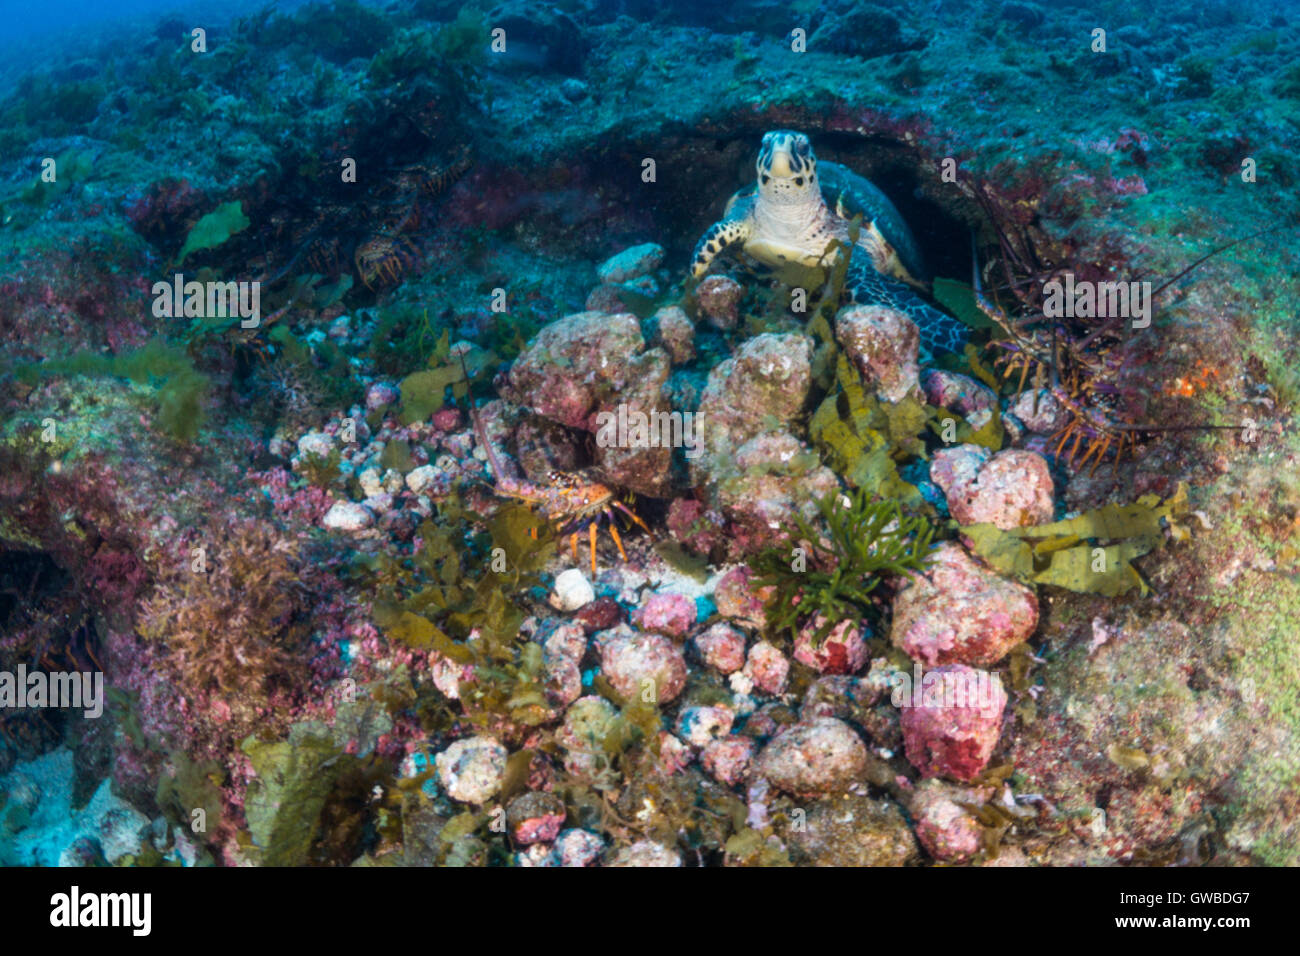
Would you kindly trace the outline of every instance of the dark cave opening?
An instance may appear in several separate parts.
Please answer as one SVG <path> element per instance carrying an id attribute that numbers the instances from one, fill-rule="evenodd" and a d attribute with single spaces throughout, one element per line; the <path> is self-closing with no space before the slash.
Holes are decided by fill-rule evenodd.
<path id="1" fill-rule="evenodd" d="M 666 247 L 668 267 L 684 273 L 689 256 L 700 235 L 721 216 L 731 194 L 754 181 L 754 160 L 763 134 L 772 124 L 737 129 L 724 136 L 667 137 L 659 143 L 634 143 L 622 149 L 600 149 L 590 159 L 592 180 L 607 197 L 617 197 L 620 203 L 645 209 L 653 223 L 653 237 L 641 232 L 606 236 L 608 252 L 652 238 Z M 837 162 L 873 182 L 888 196 L 915 237 L 931 277 L 942 276 L 968 282 L 971 278 L 971 232 L 988 233 L 987 218 L 976 202 L 956 185 L 941 182 L 922 164 L 916 148 L 888 135 L 862 136 L 810 132 L 818 159 Z M 647 156 L 657 158 L 658 182 L 651 188 L 626 173 Z"/>

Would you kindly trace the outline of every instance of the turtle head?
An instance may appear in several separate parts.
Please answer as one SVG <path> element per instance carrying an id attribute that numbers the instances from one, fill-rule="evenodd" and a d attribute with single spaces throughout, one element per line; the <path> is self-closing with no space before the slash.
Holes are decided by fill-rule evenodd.
<path id="1" fill-rule="evenodd" d="M 816 171 L 817 161 L 807 136 L 798 132 L 779 130 L 764 134 L 756 166 L 759 193 L 763 200 L 781 204 L 795 205 L 809 202 L 820 195 Z"/>

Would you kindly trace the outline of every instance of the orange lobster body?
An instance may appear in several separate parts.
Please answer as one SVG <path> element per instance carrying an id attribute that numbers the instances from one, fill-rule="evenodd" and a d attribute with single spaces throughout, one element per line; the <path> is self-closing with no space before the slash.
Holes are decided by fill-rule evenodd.
<path id="1" fill-rule="evenodd" d="M 639 516 L 617 499 L 613 490 L 601 483 L 589 481 L 581 474 L 552 471 L 545 485 L 519 480 L 505 474 L 473 407 L 471 411 L 476 437 L 485 450 L 495 482 L 493 491 L 500 496 L 511 497 L 537 507 L 543 517 L 562 533 L 571 527 L 570 540 L 573 556 L 577 560 L 579 530 L 574 527 L 585 520 L 589 539 L 590 562 L 593 576 L 596 572 L 597 525 L 601 517 L 607 518 L 609 531 L 623 560 L 628 559 L 616 525 L 614 509 L 620 511 L 649 534 L 650 530 Z"/>

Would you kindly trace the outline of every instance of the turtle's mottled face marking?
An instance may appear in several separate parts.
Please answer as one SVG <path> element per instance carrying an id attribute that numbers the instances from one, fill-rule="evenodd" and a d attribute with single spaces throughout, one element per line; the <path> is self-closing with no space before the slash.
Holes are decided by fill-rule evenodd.
<path id="1" fill-rule="evenodd" d="M 816 169 L 817 161 L 807 136 L 797 132 L 782 130 L 765 133 L 756 165 L 759 193 L 763 200 L 774 203 L 794 205 L 809 202 L 819 195 Z"/>

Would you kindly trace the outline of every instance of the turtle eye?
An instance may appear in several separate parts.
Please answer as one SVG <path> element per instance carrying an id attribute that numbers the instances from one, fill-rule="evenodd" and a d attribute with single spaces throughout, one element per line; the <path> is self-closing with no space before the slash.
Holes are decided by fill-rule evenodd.
<path id="1" fill-rule="evenodd" d="M 810 147 L 809 142 L 805 139 L 801 138 L 797 144 L 797 150 L 800 155 L 805 156 L 809 155 Z"/>
<path id="2" fill-rule="evenodd" d="M 771 177 L 767 174 L 763 174 L 762 179 L 762 184 L 765 185 L 770 181 Z"/>
<path id="3" fill-rule="evenodd" d="M 802 186 L 804 183 L 804 178 L 801 176 L 797 176 L 794 181 L 797 186 Z"/>

